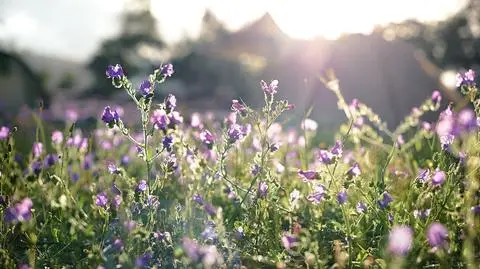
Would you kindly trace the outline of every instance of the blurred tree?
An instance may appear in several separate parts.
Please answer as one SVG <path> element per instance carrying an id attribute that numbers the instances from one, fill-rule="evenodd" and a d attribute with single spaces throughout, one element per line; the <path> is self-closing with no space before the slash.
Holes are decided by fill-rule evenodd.
<path id="1" fill-rule="evenodd" d="M 88 67 L 92 72 L 95 78 L 93 86 L 87 91 L 87 95 L 94 95 L 109 96 L 116 90 L 111 84 L 110 80 L 105 79 L 105 71 L 108 65 L 119 63 L 124 67 L 124 71 L 131 77 L 136 75 L 150 72 L 151 67 L 155 64 L 152 59 L 147 54 L 152 51 L 158 51 L 165 47 L 165 43 L 161 38 L 158 32 L 156 20 L 153 16 L 150 9 L 150 0 L 130 0 L 126 2 L 126 7 L 122 19 L 121 33 L 116 37 L 106 40 L 91 61 L 89 62 Z"/>
<path id="2" fill-rule="evenodd" d="M 433 25 L 423 24 L 415 20 L 411 20 L 398 24 L 392 24 L 384 29 L 385 37 L 388 39 L 397 37 L 411 42 L 416 46 L 423 50 L 428 60 L 443 70 L 450 68 L 454 69 L 467 68 L 480 64 L 480 0 L 469 0 L 467 4 L 458 12 L 446 20 Z"/>

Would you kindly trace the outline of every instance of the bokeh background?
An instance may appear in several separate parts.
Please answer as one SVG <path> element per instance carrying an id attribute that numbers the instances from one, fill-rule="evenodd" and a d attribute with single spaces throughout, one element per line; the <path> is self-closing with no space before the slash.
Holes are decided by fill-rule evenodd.
<path id="1" fill-rule="evenodd" d="M 319 132 L 331 130 L 344 119 L 336 107 L 336 99 L 318 78 L 331 68 L 340 80 L 340 86 L 348 101 L 357 98 L 373 108 L 390 126 L 394 126 L 436 89 L 441 90 L 447 101 L 458 98 L 455 91 L 455 72 L 468 68 L 476 68 L 480 62 L 480 0 L 319 0 L 315 1 L 251 0 L 237 1 L 215 0 L 0 0 L 0 124 L 28 124 L 32 111 L 38 111 L 41 99 L 45 109 L 41 115 L 47 123 L 74 120 L 85 125 L 94 124 L 105 104 L 122 106 L 126 123 L 138 121 L 134 108 L 122 91 L 113 87 L 104 75 L 107 64 L 120 63 L 131 80 L 137 85 L 156 67 L 169 61 L 174 64 L 175 74 L 169 81 L 158 88 L 156 97 L 159 101 L 168 93 L 175 94 L 188 123 L 188 115 L 192 112 L 223 114 L 229 111 L 231 100 L 239 98 L 254 106 L 261 106 L 262 95 L 259 80 L 280 80 L 279 94 L 298 106 L 292 115 L 292 119 L 301 119 L 309 108 L 313 108 L 310 117 L 319 122 Z"/>

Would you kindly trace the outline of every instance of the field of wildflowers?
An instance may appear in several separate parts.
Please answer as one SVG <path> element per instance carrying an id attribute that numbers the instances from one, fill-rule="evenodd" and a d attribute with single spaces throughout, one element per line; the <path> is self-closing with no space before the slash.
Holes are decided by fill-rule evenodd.
<path id="1" fill-rule="evenodd" d="M 195 114 L 188 123 L 177 109 L 176 97 L 169 94 L 161 104 L 154 103 L 155 85 L 163 82 L 174 74 L 173 65 L 165 64 L 160 66 L 139 85 L 132 85 L 119 65 L 109 66 L 105 74 L 115 87 L 129 95 L 138 108 L 139 125 L 126 126 L 114 104 L 104 109 L 99 126 L 90 136 L 70 123 L 61 130 L 47 130 L 39 121 L 36 140 L 29 155 L 22 155 L 16 148 L 16 130 L 22 127 L 0 126 L 0 264 L 5 268 L 405 268 L 479 268 L 480 264 L 480 170 L 479 122 L 480 100 L 473 70 L 458 74 L 458 87 L 468 103 L 443 105 L 441 95 L 437 90 L 410 113 L 395 130 L 390 130 L 377 114 L 359 100 L 346 102 L 341 94 L 339 81 L 330 72 L 323 81 L 338 98 L 338 108 L 345 112 L 346 122 L 338 129 L 333 146 L 318 145 L 315 138 L 317 123 L 306 115 L 297 129 L 286 129 L 284 123 L 294 105 L 282 99 L 279 81 L 261 82 L 265 103 L 261 109 L 253 109 L 240 100 L 232 100 L 231 113 L 222 120 Z M 422 115 L 442 110 L 436 122 L 423 122 Z"/>

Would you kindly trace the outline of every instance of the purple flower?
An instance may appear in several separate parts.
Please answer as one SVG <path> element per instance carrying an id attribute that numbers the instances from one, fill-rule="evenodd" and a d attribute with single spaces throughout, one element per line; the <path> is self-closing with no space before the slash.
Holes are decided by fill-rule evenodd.
<path id="1" fill-rule="evenodd" d="M 108 78 L 115 78 L 119 79 L 124 76 L 124 73 L 122 68 L 120 64 L 115 64 L 117 65 L 108 65 L 106 72 L 107 79 Z"/>
<path id="2" fill-rule="evenodd" d="M 337 200 L 340 205 L 342 205 L 346 203 L 347 201 L 347 192 L 344 190 L 340 192 L 337 195 Z"/>
<path id="3" fill-rule="evenodd" d="M 331 152 L 335 157 L 340 158 L 342 156 L 343 150 L 343 146 L 341 141 L 339 140 L 338 139 L 333 147 L 332 146 Z"/>
<path id="4" fill-rule="evenodd" d="M 177 125 L 181 123 L 183 123 L 183 118 L 178 111 L 172 111 L 168 116 L 169 122 L 170 120 L 169 127 L 174 128 L 176 124 Z"/>
<path id="5" fill-rule="evenodd" d="M 162 144 L 165 149 L 169 152 L 172 150 L 172 147 L 174 143 L 174 138 L 171 136 L 165 136 L 162 140 Z"/>
<path id="6" fill-rule="evenodd" d="M 106 206 L 108 202 L 107 192 L 103 192 L 96 195 L 95 205 L 102 207 L 106 207 Z"/>
<path id="7" fill-rule="evenodd" d="M 32 171 L 35 175 L 39 175 L 43 167 L 42 162 L 38 161 L 34 161 L 31 165 L 31 169 Z"/>
<path id="8" fill-rule="evenodd" d="M 351 177 L 357 177 L 361 174 L 361 170 L 358 163 L 355 163 L 354 165 L 347 170 L 346 174 Z"/>
<path id="9" fill-rule="evenodd" d="M 258 196 L 262 198 L 266 197 L 268 193 L 268 188 L 269 188 L 266 182 L 259 182 L 258 187 Z"/>
<path id="10" fill-rule="evenodd" d="M 215 230 L 215 224 L 213 223 L 208 223 L 206 226 L 206 227 L 202 233 L 201 234 L 201 235 L 204 239 L 209 240 L 215 241 L 216 240 L 218 235 L 217 234 Z"/>
<path id="11" fill-rule="evenodd" d="M 121 172 L 119 168 L 113 163 L 109 163 L 107 166 L 107 168 L 110 174 L 120 174 Z"/>
<path id="12" fill-rule="evenodd" d="M 214 142 L 214 136 L 207 130 L 205 130 L 200 133 L 200 139 L 202 142 L 203 143 L 207 145 L 212 145 Z"/>
<path id="13" fill-rule="evenodd" d="M 254 164 L 251 170 L 251 174 L 254 176 L 256 176 L 260 171 L 260 166 L 258 164 Z"/>
<path id="14" fill-rule="evenodd" d="M 101 118 L 103 122 L 107 124 L 109 128 L 113 128 L 113 127 L 119 120 L 119 115 L 117 112 L 117 111 L 111 109 L 110 106 L 106 106 L 104 109 L 103 113 Z"/>
<path id="15" fill-rule="evenodd" d="M 265 93 L 268 94 L 272 94 L 272 95 L 276 93 L 277 92 L 278 84 L 279 83 L 278 80 L 272 80 L 269 85 L 264 81 L 262 79 L 261 84 L 261 86 Z"/>
<path id="16" fill-rule="evenodd" d="M 44 148 L 42 143 L 40 142 L 37 142 L 33 143 L 33 145 L 32 150 L 34 158 L 39 158 L 43 151 L 43 147 Z"/>
<path id="17" fill-rule="evenodd" d="M 152 84 L 149 79 L 145 79 L 140 85 L 139 89 L 137 90 L 141 95 L 146 96 L 152 93 L 153 87 L 152 89 Z"/>
<path id="18" fill-rule="evenodd" d="M 247 107 L 239 102 L 238 100 L 234 99 L 233 101 L 232 99 L 232 104 L 231 109 L 237 113 L 243 114 L 244 113 L 247 111 Z"/>
<path id="19" fill-rule="evenodd" d="M 204 211 L 211 216 L 215 216 L 217 211 L 217 210 L 212 204 L 206 203 L 204 205 Z"/>
<path id="20" fill-rule="evenodd" d="M 403 225 L 399 226 L 394 226 L 389 235 L 388 251 L 396 255 L 406 255 L 410 251 L 412 247 L 413 235 L 413 230 L 408 226 Z"/>
<path id="21" fill-rule="evenodd" d="M 171 77 L 173 75 L 174 71 L 173 65 L 170 63 L 160 66 L 160 74 L 164 76 L 165 78 L 167 77 Z"/>
<path id="22" fill-rule="evenodd" d="M 325 194 L 325 186 L 322 184 L 317 184 L 315 187 L 315 188 L 314 192 L 309 195 L 308 194 L 307 200 L 311 202 L 316 205 L 320 203 L 324 198 Z"/>
<path id="23" fill-rule="evenodd" d="M 432 248 L 442 247 L 442 246 L 446 245 L 448 236 L 448 230 L 441 224 L 437 222 L 431 224 L 427 230 L 426 234 L 428 242 Z"/>
<path id="24" fill-rule="evenodd" d="M 124 245 L 122 241 L 122 240 L 119 239 L 115 239 L 113 243 L 114 248 L 118 250 L 119 250 L 123 249 Z"/>
<path id="25" fill-rule="evenodd" d="M 22 264 L 18 266 L 18 269 L 33 269 L 27 264 Z"/>
<path id="26" fill-rule="evenodd" d="M 235 231 L 235 238 L 238 240 L 242 239 L 245 235 L 244 232 L 243 227 L 238 227 Z"/>
<path id="27" fill-rule="evenodd" d="M 286 250 L 289 250 L 297 245 L 297 238 L 293 235 L 291 233 L 285 232 L 282 237 L 281 240 L 282 244 Z"/>
<path id="28" fill-rule="evenodd" d="M 169 122 L 166 111 L 162 109 L 157 109 L 153 111 L 153 112 L 150 120 L 156 130 L 157 129 L 166 130 L 167 126 Z"/>
<path id="29" fill-rule="evenodd" d="M 333 164 L 335 161 L 335 156 L 330 152 L 326 150 L 320 150 L 318 155 L 321 162 L 326 165 Z"/>
<path id="30" fill-rule="evenodd" d="M 304 171 L 300 170 L 299 169 L 298 174 L 302 179 L 305 182 L 311 180 L 319 179 L 320 178 L 318 173 L 316 171 L 310 170 L 308 170 Z"/>
<path id="31" fill-rule="evenodd" d="M 137 223 L 136 222 L 132 220 L 128 220 L 123 223 L 125 229 L 129 232 L 133 231 L 132 230 L 136 228 Z"/>
<path id="32" fill-rule="evenodd" d="M 1 127 L 0 128 L 0 140 L 4 140 L 8 138 L 9 132 L 10 131 L 8 127 L 4 126 L 3 126 Z"/>
<path id="33" fill-rule="evenodd" d="M 421 219 L 419 220 L 425 221 L 430 214 L 431 210 L 432 209 L 428 209 L 424 210 L 414 210 L 413 214 L 416 219 Z"/>
<path id="34" fill-rule="evenodd" d="M 456 133 L 468 132 L 477 128 L 477 118 L 474 111 L 471 109 L 464 109 L 458 113 L 457 120 L 457 128 Z"/>
<path id="35" fill-rule="evenodd" d="M 151 252 L 148 252 L 141 256 L 138 256 L 135 261 L 135 267 L 139 268 L 143 268 L 147 267 L 153 257 Z"/>
<path id="36" fill-rule="evenodd" d="M 136 188 L 137 193 L 138 192 L 142 192 L 146 191 L 147 187 L 147 183 L 146 180 L 141 180 L 138 184 Z"/>
<path id="37" fill-rule="evenodd" d="M 434 186 L 438 186 L 442 184 L 445 180 L 446 178 L 446 176 L 445 172 L 444 172 L 438 168 L 437 168 L 431 178 L 432 184 Z"/>
<path id="38" fill-rule="evenodd" d="M 278 143 L 272 143 L 274 144 L 270 145 L 270 150 L 272 153 L 277 151 L 280 147 L 280 144 Z"/>
<path id="39" fill-rule="evenodd" d="M 421 169 L 419 174 L 416 178 L 420 180 L 420 182 L 425 183 L 429 181 L 431 176 L 430 173 L 430 169 L 426 168 L 427 169 Z"/>
<path id="40" fill-rule="evenodd" d="M 229 142 L 232 144 L 241 139 L 241 137 L 242 139 L 244 134 L 240 125 L 236 124 L 232 124 L 228 130 L 228 132 Z"/>
<path id="41" fill-rule="evenodd" d="M 186 255 L 193 261 L 198 261 L 200 257 L 200 245 L 196 242 L 188 238 L 184 237 L 182 240 L 182 245 Z"/>
<path id="42" fill-rule="evenodd" d="M 53 166 L 56 162 L 57 160 L 57 156 L 52 154 L 48 154 L 45 159 L 45 167 L 48 167 L 46 168 Z"/>
<path id="43" fill-rule="evenodd" d="M 383 209 L 387 207 L 393 200 L 392 196 L 387 192 L 384 192 L 382 196 L 382 199 L 378 201 L 378 204 L 381 209 Z"/>
<path id="44" fill-rule="evenodd" d="M 464 85 L 469 86 L 475 86 L 475 71 L 474 71 L 471 69 L 468 70 L 468 71 L 462 74 L 463 73 L 457 73 L 456 78 L 456 87 L 460 87 Z"/>
<path id="45" fill-rule="evenodd" d="M 121 159 L 120 162 L 122 166 L 126 166 L 128 165 L 130 161 L 130 157 L 128 155 L 124 155 Z"/>
<path id="46" fill-rule="evenodd" d="M 204 201 L 202 197 L 198 194 L 194 194 L 192 198 L 192 200 L 196 202 L 200 205 L 203 205 L 204 203 Z"/>
<path id="47" fill-rule="evenodd" d="M 471 209 L 474 215 L 479 216 L 480 216 L 480 205 L 476 205 L 478 206 L 473 206 Z"/>
<path id="48" fill-rule="evenodd" d="M 357 203 L 356 208 L 356 212 L 360 214 L 365 213 L 367 210 L 367 205 L 362 201 L 361 201 Z"/>
<path id="49" fill-rule="evenodd" d="M 173 111 L 176 107 L 177 106 L 176 101 L 177 103 L 176 97 L 172 94 L 168 94 L 164 101 L 165 105 L 166 111 L 169 112 Z"/>
<path id="50" fill-rule="evenodd" d="M 121 204 L 122 200 L 122 196 L 118 194 L 116 194 L 112 202 L 113 207 L 117 209 L 118 209 Z"/>
<path id="51" fill-rule="evenodd" d="M 439 91 L 437 90 L 435 90 L 432 94 L 431 98 L 432 102 L 436 103 L 437 104 L 441 102 L 442 98 L 442 97 Z"/>
<path id="52" fill-rule="evenodd" d="M 33 206 L 33 201 L 29 198 L 24 198 L 22 201 L 9 208 L 5 210 L 5 221 L 8 222 L 14 222 L 12 223 L 28 221 L 31 219 L 31 210 Z"/>

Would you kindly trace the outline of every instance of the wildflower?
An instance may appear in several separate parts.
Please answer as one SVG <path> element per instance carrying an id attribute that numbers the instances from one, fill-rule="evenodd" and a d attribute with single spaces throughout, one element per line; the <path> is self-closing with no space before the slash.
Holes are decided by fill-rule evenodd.
<path id="1" fill-rule="evenodd" d="M 43 151 L 43 144 L 40 142 L 35 142 L 33 145 L 32 150 L 34 158 L 39 158 Z"/>
<path id="2" fill-rule="evenodd" d="M 267 196 L 269 186 L 268 188 L 268 186 L 266 182 L 260 182 L 258 186 L 258 196 L 262 198 Z"/>
<path id="3" fill-rule="evenodd" d="M 142 96 L 146 96 L 152 93 L 153 89 L 152 84 L 149 79 L 145 79 L 140 85 L 139 89 L 137 90 Z"/>
<path id="4" fill-rule="evenodd" d="M 298 174 L 302 179 L 305 182 L 309 180 L 312 180 L 319 179 L 319 175 L 316 171 L 310 170 L 308 170 L 304 171 L 300 170 L 299 169 Z"/>
<path id="5" fill-rule="evenodd" d="M 361 201 L 357 203 L 356 208 L 356 212 L 360 214 L 365 213 L 367 211 L 367 207 L 365 203 L 362 201 Z"/>
<path id="6" fill-rule="evenodd" d="M 138 184 L 136 188 L 136 191 L 139 192 L 144 192 L 147 188 L 147 184 L 146 180 L 141 180 Z"/>
<path id="7" fill-rule="evenodd" d="M 25 264 L 22 264 L 18 266 L 18 269 L 32 269 L 29 265 Z"/>
<path id="8" fill-rule="evenodd" d="M 148 252 L 141 256 L 138 256 L 135 261 L 135 267 L 140 268 L 146 268 L 150 262 L 153 257 L 151 252 Z"/>
<path id="9" fill-rule="evenodd" d="M 217 210 L 212 204 L 206 203 L 205 205 L 204 203 L 204 208 L 205 212 L 211 216 L 215 216 L 217 211 Z"/>
<path id="10" fill-rule="evenodd" d="M 431 210 L 432 209 L 428 209 L 424 210 L 414 210 L 413 214 L 416 219 L 421 219 L 419 220 L 425 221 L 430 214 Z"/>
<path id="11" fill-rule="evenodd" d="M 256 176 L 260 171 L 260 166 L 258 164 L 254 164 L 251 170 L 251 174 L 254 176 Z"/>
<path id="12" fill-rule="evenodd" d="M 175 125 L 177 125 L 181 123 L 183 123 L 183 118 L 178 111 L 172 111 L 168 116 L 169 122 L 170 120 L 169 127 L 171 128 L 175 128 Z"/>
<path id="13" fill-rule="evenodd" d="M 130 232 L 136 228 L 137 224 L 136 222 L 132 220 L 127 220 L 129 221 L 124 221 L 123 225 L 125 229 L 129 232 Z"/>
<path id="14" fill-rule="evenodd" d="M 292 206 L 296 206 L 296 205 L 298 201 L 301 196 L 300 192 L 296 189 L 294 189 L 290 194 L 290 202 Z"/>
<path id="15" fill-rule="evenodd" d="M 364 124 L 364 120 L 365 122 L 364 118 L 360 116 L 360 117 L 355 118 L 355 120 L 353 122 L 352 126 L 357 129 L 360 129 Z"/>
<path id="16" fill-rule="evenodd" d="M 335 157 L 340 158 L 342 156 L 343 150 L 343 146 L 341 141 L 339 140 L 338 139 L 333 147 L 332 146 L 331 152 Z"/>
<path id="17" fill-rule="evenodd" d="M 208 224 L 207 222 L 206 228 L 202 231 L 201 235 L 204 239 L 209 240 L 215 241 L 216 240 L 218 235 L 217 234 L 215 230 L 215 225 L 213 222 L 209 222 Z"/>
<path id="18" fill-rule="evenodd" d="M 202 197 L 198 194 L 194 194 L 192 197 L 192 200 L 196 202 L 200 205 L 203 205 L 204 203 L 204 201 Z"/>
<path id="19" fill-rule="evenodd" d="M 107 79 L 108 78 L 115 78 L 119 79 L 124 76 L 124 73 L 121 65 L 119 64 L 115 64 L 117 65 L 108 65 L 106 72 Z"/>
<path id="20" fill-rule="evenodd" d="M 247 111 L 247 107 L 239 102 L 239 101 L 234 99 L 233 101 L 232 99 L 232 104 L 231 109 L 237 113 L 243 114 L 244 113 Z"/>
<path id="21" fill-rule="evenodd" d="M 480 216 L 480 205 L 476 205 L 478 206 L 474 206 L 471 208 L 471 212 L 472 211 L 474 215 L 479 216 Z"/>
<path id="22" fill-rule="evenodd" d="M 437 168 L 431 178 L 432 184 L 433 186 L 437 186 L 442 184 L 445 181 L 446 177 L 446 176 L 445 172 L 444 172 L 438 168 Z"/>
<path id="23" fill-rule="evenodd" d="M 126 166 L 128 165 L 130 161 L 130 157 L 128 155 L 124 155 L 121 159 L 120 162 L 122 166 Z"/>
<path id="24" fill-rule="evenodd" d="M 280 144 L 278 143 L 272 143 L 274 144 L 270 145 L 270 150 L 272 153 L 277 151 L 280 147 Z"/>
<path id="25" fill-rule="evenodd" d="M 436 248 L 445 246 L 447 242 L 448 234 L 448 230 L 441 224 L 437 222 L 435 222 L 430 225 L 427 230 L 426 234 L 428 242 L 432 248 Z"/>
<path id="26" fill-rule="evenodd" d="M 416 178 L 420 180 L 420 182 L 425 183 L 430 180 L 430 169 L 426 168 L 427 169 L 421 169 L 419 174 Z"/>
<path id="27" fill-rule="evenodd" d="M 228 130 L 228 135 L 229 141 L 232 145 L 234 143 L 242 138 L 243 138 L 244 133 L 242 131 L 241 126 L 237 124 L 233 124 Z"/>
<path id="28" fill-rule="evenodd" d="M 150 121 L 153 125 L 155 129 L 159 130 L 160 129 L 165 131 L 169 122 L 166 111 L 163 109 L 157 109 L 153 111 Z"/>
<path id="29" fill-rule="evenodd" d="M 297 238 L 293 235 L 287 232 L 285 232 L 282 237 L 281 240 L 282 244 L 286 250 L 290 250 L 291 249 L 297 245 Z"/>
<path id="30" fill-rule="evenodd" d="M 453 111 L 452 111 L 450 106 L 448 106 L 446 110 L 441 113 L 440 116 L 439 121 L 436 127 L 436 131 L 438 136 L 439 136 L 442 147 L 444 150 L 448 148 L 448 146 L 452 144 L 455 137 L 455 119 L 453 115 Z"/>
<path id="31" fill-rule="evenodd" d="M 382 200 L 378 201 L 378 204 L 381 209 L 383 209 L 387 207 L 393 200 L 392 196 L 387 192 L 384 192 L 382 196 Z"/>
<path id="32" fill-rule="evenodd" d="M 264 91 L 266 94 L 270 94 L 272 95 L 276 93 L 277 92 L 278 84 L 279 83 L 278 80 L 272 80 L 269 85 L 264 81 L 262 79 L 261 84 L 261 86 Z"/>
<path id="33" fill-rule="evenodd" d="M 117 174 L 121 173 L 120 169 L 113 163 L 109 163 L 107 166 L 107 168 L 110 174 Z"/>
<path id="34" fill-rule="evenodd" d="M 117 112 L 117 111 L 111 109 L 110 106 L 106 106 L 104 109 L 103 113 L 101 118 L 104 123 L 106 123 L 109 128 L 113 128 L 113 127 L 119 120 L 119 115 Z"/>
<path id="35" fill-rule="evenodd" d="M 31 169 L 32 171 L 35 175 L 39 175 L 42 169 L 42 162 L 38 161 L 34 161 L 31 165 Z"/>
<path id="36" fill-rule="evenodd" d="M 245 235 L 244 232 L 243 227 L 238 227 L 235 231 L 235 238 L 238 240 L 242 239 Z"/>
<path id="37" fill-rule="evenodd" d="M 399 135 L 397 138 L 396 143 L 401 146 L 401 145 L 405 144 L 405 141 L 402 135 Z"/>
<path id="38" fill-rule="evenodd" d="M 287 112 L 288 110 L 292 110 L 295 109 L 296 105 L 295 107 L 295 104 L 288 104 L 286 107 Z"/>
<path id="39" fill-rule="evenodd" d="M 152 195 L 148 195 L 147 198 L 147 204 L 149 207 L 156 208 L 160 205 L 160 202 L 157 196 Z"/>
<path id="40" fill-rule="evenodd" d="M 460 87 L 464 85 L 469 86 L 475 86 L 475 71 L 474 71 L 471 69 L 468 70 L 468 71 L 462 74 L 463 73 L 457 73 L 456 78 L 456 87 Z"/>
<path id="41" fill-rule="evenodd" d="M 307 118 L 306 119 L 302 121 L 301 125 L 301 129 L 305 131 L 309 131 L 313 132 L 317 130 L 318 124 L 314 120 Z"/>
<path id="42" fill-rule="evenodd" d="M 431 98 L 432 102 L 433 102 L 437 104 L 441 102 L 442 98 L 442 97 L 440 93 L 438 90 L 436 90 L 432 93 Z"/>
<path id="43" fill-rule="evenodd" d="M 4 126 L 3 126 L 1 127 L 0 128 L 0 140 L 4 140 L 8 138 L 9 132 L 10 131 L 8 127 Z"/>
<path id="44" fill-rule="evenodd" d="M 347 170 L 346 174 L 351 177 L 357 177 L 361 174 L 361 170 L 358 163 L 355 163 L 354 165 Z"/>
<path id="45" fill-rule="evenodd" d="M 119 250 L 123 249 L 124 245 L 122 240 L 118 239 L 115 239 L 113 243 L 114 248 Z"/>
<path id="46" fill-rule="evenodd" d="M 194 128 L 202 128 L 203 126 L 201 118 L 199 113 L 198 112 L 194 112 L 193 114 L 192 112 L 190 126 Z"/>
<path id="47" fill-rule="evenodd" d="M 45 159 L 45 167 L 47 167 L 47 168 L 52 166 L 56 163 L 57 159 L 57 157 L 56 156 L 52 154 L 48 154 Z"/>
<path id="48" fill-rule="evenodd" d="M 213 136 L 208 130 L 205 130 L 200 133 L 200 140 L 205 144 L 208 146 L 209 146 L 213 145 L 214 141 L 214 137 Z"/>
<path id="49" fill-rule="evenodd" d="M 16 204 L 12 207 L 6 209 L 5 212 L 5 221 L 13 223 L 29 221 L 31 218 L 31 210 L 33 206 L 33 201 L 29 198 L 24 198 L 22 201 Z"/>
<path id="50" fill-rule="evenodd" d="M 171 136 L 165 136 L 162 140 L 162 144 L 165 150 L 166 149 L 169 153 L 172 149 L 172 147 L 174 143 L 174 138 Z"/>
<path id="51" fill-rule="evenodd" d="M 325 186 L 322 184 L 317 184 L 315 187 L 314 192 L 309 195 L 308 194 L 307 200 L 311 202 L 316 205 L 319 204 L 321 200 L 324 200 L 325 192 Z"/>
<path id="52" fill-rule="evenodd" d="M 196 242 L 188 238 L 184 237 L 182 240 L 182 245 L 186 255 L 193 261 L 197 261 L 200 257 L 199 253 L 200 251 L 200 245 Z"/>
<path id="53" fill-rule="evenodd" d="M 168 113 L 172 111 L 176 108 L 177 104 L 175 103 L 177 102 L 176 97 L 172 94 L 168 94 L 164 101 L 165 107 L 165 108 L 167 112 Z"/>
<path id="54" fill-rule="evenodd" d="M 405 255 L 411 250 L 413 238 L 413 232 L 411 228 L 402 224 L 401 226 L 394 226 L 389 235 L 388 251 L 396 255 Z"/>
<path id="55" fill-rule="evenodd" d="M 333 164 L 335 160 L 335 156 L 330 152 L 326 150 L 320 150 L 319 153 L 319 158 L 322 163 L 326 165 Z"/>
<path id="56" fill-rule="evenodd" d="M 106 207 L 106 206 L 108 202 L 108 198 L 106 192 L 103 192 L 96 195 L 95 205 L 102 207 Z"/>
<path id="57" fill-rule="evenodd" d="M 347 200 L 348 196 L 347 198 L 347 192 L 344 190 L 340 192 L 337 195 L 337 200 L 340 205 L 345 204 Z"/>
<path id="58" fill-rule="evenodd" d="M 71 180 L 75 183 L 76 182 L 80 179 L 80 175 L 77 173 L 69 173 L 70 175 Z"/>
<path id="59" fill-rule="evenodd" d="M 160 74 L 164 76 L 165 78 L 167 77 L 171 77 L 173 75 L 174 71 L 173 65 L 170 63 L 160 66 Z"/>
<path id="60" fill-rule="evenodd" d="M 472 109 L 464 109 L 458 113 L 456 122 L 457 124 L 457 128 L 456 132 L 459 133 L 468 132 L 477 128 L 478 127 L 477 123 L 477 119 L 475 113 Z"/>
<path id="61" fill-rule="evenodd" d="M 113 207 L 117 209 L 118 209 L 122 202 L 122 196 L 118 194 L 117 193 L 114 197 L 114 198 L 112 202 Z"/>

